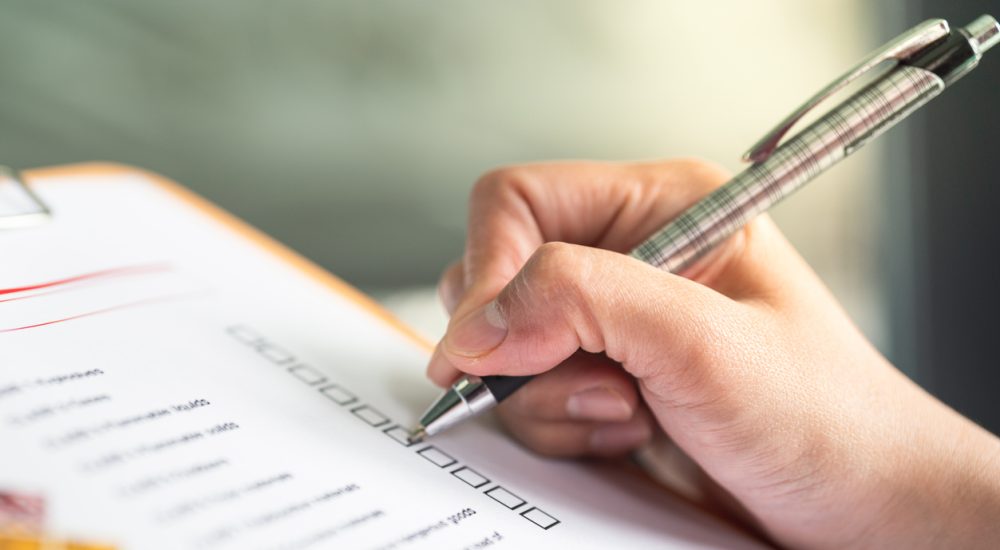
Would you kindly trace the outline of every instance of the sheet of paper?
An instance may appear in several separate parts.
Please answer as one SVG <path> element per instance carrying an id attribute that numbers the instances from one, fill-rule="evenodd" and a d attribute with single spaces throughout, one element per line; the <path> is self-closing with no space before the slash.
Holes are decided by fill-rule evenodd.
<path id="1" fill-rule="evenodd" d="M 602 465 L 541 459 L 520 448 L 485 421 L 462 426 L 427 443 L 410 445 L 406 431 L 437 392 L 423 377 L 426 350 L 352 299 L 336 292 L 138 173 L 43 178 L 34 186 L 55 212 L 55 222 L 34 228 L 0 233 L 0 490 L 45 497 L 45 531 L 56 536 L 111 543 L 123 548 L 409 548 L 652 547 L 758 547 L 728 526 L 684 504 L 639 475 Z"/>

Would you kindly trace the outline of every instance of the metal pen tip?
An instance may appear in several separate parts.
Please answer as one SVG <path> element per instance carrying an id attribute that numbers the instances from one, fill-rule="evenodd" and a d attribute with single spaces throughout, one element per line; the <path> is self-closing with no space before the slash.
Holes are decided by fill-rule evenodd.
<path id="1" fill-rule="evenodd" d="M 409 437 L 409 442 L 412 444 L 422 442 L 427 436 L 424 426 L 418 426 L 414 431 Z"/>

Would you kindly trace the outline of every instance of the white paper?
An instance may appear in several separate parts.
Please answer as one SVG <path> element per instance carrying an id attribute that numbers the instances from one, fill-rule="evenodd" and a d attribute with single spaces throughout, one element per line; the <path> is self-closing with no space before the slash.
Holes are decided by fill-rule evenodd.
<path id="1" fill-rule="evenodd" d="M 462 426 L 422 444 L 407 446 L 406 430 L 438 392 L 423 377 L 427 351 L 377 317 L 136 173 L 53 178 L 37 181 L 34 188 L 56 213 L 52 224 L 0 233 L 0 289 L 23 289 L 0 294 L 0 490 L 43 494 L 47 503 L 46 531 L 54 536 L 110 542 L 124 548 L 491 548 L 758 547 L 728 527 L 684 504 L 636 473 L 602 465 L 540 459 L 519 447 L 485 421 Z"/>

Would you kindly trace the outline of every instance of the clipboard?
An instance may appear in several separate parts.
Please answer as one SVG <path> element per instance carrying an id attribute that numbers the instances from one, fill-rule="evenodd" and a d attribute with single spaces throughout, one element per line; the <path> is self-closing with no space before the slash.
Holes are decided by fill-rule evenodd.
<path id="1" fill-rule="evenodd" d="M 405 336 L 418 346 L 430 352 L 434 345 L 366 295 L 329 272 L 271 237 L 180 184 L 161 175 L 142 169 L 122 164 L 96 162 L 33 169 L 23 172 L 20 176 L 6 166 L 0 166 L 0 189 L 7 187 L 7 197 L 14 197 L 19 204 L 5 212 L 0 211 L 0 230 L 28 228 L 49 222 L 53 216 L 57 215 L 31 187 L 32 180 L 57 177 L 96 176 L 114 176 L 128 173 L 141 176 L 216 222 L 221 226 L 253 243 L 272 254 L 277 260 L 293 266 L 304 274 L 332 291 L 349 299 Z"/>
<path id="2" fill-rule="evenodd" d="M 179 383 L 183 387 L 192 377 L 207 377 L 189 403 L 175 404 L 182 392 L 171 398 L 178 412 L 160 415 L 160 409 L 146 410 L 144 404 L 161 398 L 156 388 L 174 385 L 174 364 L 158 370 L 155 383 L 139 377 L 124 387 L 135 388 L 138 382 L 149 396 L 127 413 L 104 414 L 97 405 L 80 413 L 93 415 L 90 423 L 52 414 L 66 425 L 60 430 L 39 431 L 48 448 L 37 454 L 41 463 L 53 449 L 74 451 L 72 468 L 43 477 L 31 472 L 31 465 L 14 464 L 12 479 L 0 470 L 0 491 L 21 473 L 57 500 L 53 508 L 62 512 L 54 536 L 78 540 L 145 541 L 143 528 L 155 529 L 157 524 L 137 510 L 114 508 L 118 511 L 139 514 L 125 526 L 108 525 L 98 516 L 87 515 L 111 502 L 153 492 L 157 475 L 165 476 L 163 463 L 138 477 L 123 474 L 159 459 L 160 449 L 180 453 L 213 443 L 216 437 L 232 439 L 220 452 L 230 452 L 228 463 L 237 463 L 258 452 L 251 462 L 258 469 L 273 466 L 266 455 L 286 433 L 302 434 L 289 445 L 299 449 L 316 447 L 327 460 L 304 460 L 294 475 L 273 471 L 271 477 L 243 479 L 236 483 L 207 474 L 186 500 L 158 502 L 152 513 L 158 521 L 196 512 L 238 489 L 258 487 L 276 492 L 275 502 L 288 502 L 286 508 L 239 508 L 232 514 L 252 513 L 244 523 L 201 529 L 184 542 L 209 547 L 237 540 L 261 518 L 283 518 L 293 510 L 309 509 L 358 490 L 350 482 L 302 500 L 304 493 L 272 486 L 298 479 L 325 480 L 318 472 L 330 458 L 343 458 L 345 472 L 354 468 L 365 481 L 357 486 L 378 486 L 384 478 L 408 486 L 407 511 L 417 517 L 453 501 L 470 504 L 452 515 L 435 519 L 423 528 L 428 534 L 476 516 L 478 522 L 494 521 L 497 528 L 484 534 L 520 538 L 524 545 L 577 543 L 599 547 L 629 539 L 638 544 L 673 542 L 722 547 L 757 548 L 758 544 L 726 523 L 685 503 L 648 479 L 620 469 L 546 461 L 520 448 L 488 425 L 471 424 L 426 444 L 413 445 L 406 436 L 415 416 L 437 391 L 423 381 L 422 367 L 432 346 L 368 297 L 305 258 L 180 185 L 154 173 L 118 164 L 97 163 L 37 169 L 22 173 L 24 183 L 14 183 L 28 209 L 17 213 L 17 228 L 0 230 L 0 242 L 6 232 L 26 236 L 53 230 L 68 217 L 84 223 L 95 215 L 131 217 L 135 221 L 156 215 L 127 210 L 150 208 L 158 201 L 138 190 L 136 196 L 104 193 L 122 205 L 101 204 L 104 214 L 94 214 L 77 207 L 88 196 L 83 187 L 113 180 L 119 191 L 141 183 L 158 196 L 170 199 L 168 222 L 199 226 L 173 244 L 182 247 L 193 243 L 185 240 L 207 235 L 242 248 L 231 253 L 251 270 L 275 269 L 272 279 L 283 282 L 277 297 L 290 296 L 289 300 L 268 297 L 259 303 L 271 308 L 261 313 L 250 311 L 249 323 L 238 317 L 248 312 L 234 306 L 224 319 L 209 319 L 203 325 L 221 329 L 211 334 L 174 323 L 199 320 L 207 309 L 197 309 L 198 300 L 139 300 L 135 309 L 101 308 L 88 312 L 3 325 L 4 303 L 0 303 L 0 339 L 8 336 L 5 350 L 17 354 L 19 342 L 24 357 L 42 370 L 67 353 L 61 349 L 42 349 L 39 358 L 28 352 L 48 345 L 58 335 L 84 351 L 108 349 L 129 335 L 118 337 L 108 331 L 148 324 L 148 331 L 162 331 L 168 358 L 192 361 Z M 100 384 L 101 375 L 139 376 L 103 359 L 97 365 L 85 359 L 73 372 L 57 369 L 36 379 L 40 385 Z M 193 422 L 201 412 L 188 414 L 187 410 L 215 411 L 200 402 L 243 401 L 234 409 L 244 420 L 225 422 L 229 416 L 215 418 L 205 430 L 172 433 L 159 418 L 178 418 L 177 422 Z M 67 279 L 50 276 L 39 284 L 6 288 L 0 280 L 0 300 L 28 296 L 62 301 L 61 281 L 81 282 L 79 273 L 66 273 Z M 29 444 L 37 434 L 3 425 L 4 414 L 31 428 L 46 425 L 32 417 L 32 410 L 6 406 L 5 397 L 12 395 L 0 375 L 0 435 L 25 433 Z M 67 490 L 47 478 L 90 481 L 89 472 L 97 472 L 93 494 L 106 489 L 104 480 L 115 478 L 115 494 L 105 495 L 98 505 L 86 506 L 78 490 Z M 137 269 L 90 271 L 104 277 L 111 274 L 127 281 L 133 273 L 160 275 L 172 286 L 182 279 L 170 270 L 148 262 Z M 314 533 L 304 533 L 302 539 L 274 541 L 273 548 L 304 548 L 320 537 L 350 537 L 323 525 L 307 525 Z M 336 455 L 345 440 L 393 467 L 391 472 L 369 472 L 368 458 Z M 342 322 L 343 336 L 333 326 L 338 320 L 331 310 L 345 303 L 360 313 Z M 219 376 L 242 376 L 243 368 L 252 373 L 237 386 L 213 381 L 217 374 L 204 371 L 221 365 Z M 368 348 L 376 359 L 358 372 L 338 368 L 341 361 L 365 362 Z M 367 521 L 384 524 L 386 514 L 373 509 L 368 515 L 349 518 L 347 523 Z M 157 340 L 144 334 L 145 342 L 126 349 L 126 359 L 143 358 L 143 346 Z M 384 540 L 373 546 L 398 547 L 413 534 L 403 528 L 401 538 Z M 212 360 L 191 356 L 201 354 L 199 347 L 188 348 L 186 340 L 214 348 Z M 395 393 L 422 384 L 426 386 L 424 395 L 413 398 Z M 265 425 L 257 443 L 240 434 L 256 425 Z M 87 329 L 94 342 L 75 342 L 66 336 Z M 250 295 L 248 283 L 229 278 L 240 296 Z M 400 379 L 399 363 L 420 368 Z M 46 185 L 57 180 L 63 193 L 46 192 Z M 456 528 L 437 536 L 464 540 Z M 267 395 L 267 406 L 257 407 L 252 395 Z M 173 313 L 166 321 L 151 313 L 159 308 Z M 204 289 L 196 282 L 187 296 L 202 296 Z M 215 244 L 209 258 L 219 264 L 220 247 Z M 597 514 L 609 521 L 604 526 L 587 520 Z M 330 421 L 337 425 L 337 434 L 327 433 L 324 427 Z M 423 506 L 415 503 L 433 493 L 435 501 Z M 116 219 L 97 224 L 105 228 L 125 222 Z M 127 443 L 103 443 L 120 434 Z M 335 547 L 353 547 L 337 538 Z M 309 281 L 312 287 L 303 289 L 298 281 Z M 120 322 L 112 319 L 125 314 L 132 316 Z M 47 403 L 74 403 L 51 398 Z M 193 464 L 204 469 L 215 462 Z M 25 394 L 35 390 L 30 379 Z M 86 244 L 89 235 L 75 236 Z M 149 289 L 137 285 L 139 293 Z M 383 496 L 393 493 L 388 486 Z"/>
<path id="3" fill-rule="evenodd" d="M 3 197 L 4 201 L 10 203 L 4 210 L 0 210 L 0 229 L 28 226 L 46 222 L 52 213 L 48 207 L 20 177 L 7 167 L 0 165 L 0 197 Z"/>

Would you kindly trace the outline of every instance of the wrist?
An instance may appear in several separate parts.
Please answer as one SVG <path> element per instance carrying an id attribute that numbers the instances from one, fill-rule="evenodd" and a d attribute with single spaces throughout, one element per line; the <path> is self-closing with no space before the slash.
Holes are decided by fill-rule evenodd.
<path id="1" fill-rule="evenodd" d="M 934 415 L 919 415 L 929 422 L 911 423 L 922 432 L 922 436 L 903 438 L 910 443 L 904 452 L 891 454 L 889 458 L 896 465 L 889 469 L 889 496 L 883 509 L 871 526 L 870 535 L 857 546 L 881 547 L 906 545 L 913 548 L 951 547 L 974 548 L 992 546 L 1000 536 L 1000 522 L 996 519 L 1000 506 L 1000 440 L 930 397 Z"/>

